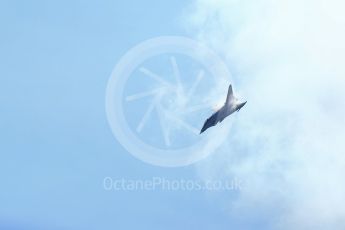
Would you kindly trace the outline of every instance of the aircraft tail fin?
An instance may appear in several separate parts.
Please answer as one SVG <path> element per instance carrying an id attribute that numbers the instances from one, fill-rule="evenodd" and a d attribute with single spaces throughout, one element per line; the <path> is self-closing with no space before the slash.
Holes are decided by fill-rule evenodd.
<path id="1" fill-rule="evenodd" d="M 228 90 L 228 92 L 226 100 L 226 104 L 229 104 L 234 98 L 232 87 L 232 86 L 230 83 Z"/>

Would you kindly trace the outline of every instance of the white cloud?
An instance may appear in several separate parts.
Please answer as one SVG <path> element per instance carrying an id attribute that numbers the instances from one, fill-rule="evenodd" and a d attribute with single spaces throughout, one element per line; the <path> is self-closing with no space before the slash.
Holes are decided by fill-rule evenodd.
<path id="1" fill-rule="evenodd" d="M 345 13 L 345 4 L 338 0 L 324 1 L 312 0 L 249 0 L 245 1 L 233 0 L 200 0 L 195 2 L 188 19 L 192 29 L 196 31 L 197 37 L 223 55 L 233 72 L 235 90 L 238 89 L 244 100 L 249 100 L 246 106 L 239 114 L 234 123 L 234 129 L 229 136 L 229 140 L 209 164 L 199 170 L 204 176 L 217 175 L 226 172 L 229 177 L 235 175 L 245 180 L 247 186 L 235 200 L 231 200 L 231 214 L 246 215 L 250 218 L 268 218 L 273 229 L 345 229 L 345 153 Z"/>

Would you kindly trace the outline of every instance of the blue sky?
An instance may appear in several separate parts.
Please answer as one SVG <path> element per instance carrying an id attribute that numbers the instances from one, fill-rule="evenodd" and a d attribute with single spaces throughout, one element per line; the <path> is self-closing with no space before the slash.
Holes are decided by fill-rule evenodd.
<path id="1" fill-rule="evenodd" d="M 1 63 L 0 74 L 0 229 L 106 229 L 344 229 L 345 204 L 344 165 L 344 125 L 345 49 L 344 16 L 341 10 L 344 4 L 341 0 L 230 1 L 226 0 L 164 1 L 0 1 L 0 59 Z M 235 92 L 240 98 L 248 101 L 244 109 L 224 122 L 233 122 L 227 139 L 214 154 L 194 165 L 175 168 L 154 166 L 136 159 L 114 138 L 106 116 L 105 100 L 107 83 L 114 67 L 128 50 L 144 40 L 163 35 L 177 35 L 199 40 L 214 50 L 230 68 Z M 108 191 L 102 186 L 105 176 L 117 179 L 149 180 L 154 177 L 200 181 L 239 178 L 247 185 L 241 191 L 139 191 Z M 151 82 L 129 79 L 131 93 Z M 141 114 L 132 108 L 146 108 L 138 101 L 136 106 L 128 107 L 127 113 L 138 120 Z M 141 138 L 148 142 L 157 143 L 155 127 Z M 163 62 L 148 61 L 146 66 L 164 72 Z M 189 59 L 179 63 L 192 75 L 196 74 Z M 198 123 L 212 111 L 196 116 Z M 188 145 L 190 139 L 186 138 L 175 146 Z M 134 118 L 130 123 L 134 130 L 136 125 Z M 227 126 L 223 124 L 213 131 Z"/>
<path id="2" fill-rule="evenodd" d="M 1 180 L 0 203 L 0 228 L 5 229 L 191 229 L 228 229 L 235 224 L 227 215 L 226 211 L 220 204 L 221 198 L 214 199 L 202 192 L 132 191 L 105 191 L 102 186 L 103 177 L 108 176 L 119 178 L 146 179 L 156 176 L 193 179 L 197 178 L 194 166 L 173 169 L 151 166 L 136 159 L 126 152 L 114 138 L 106 120 L 104 104 L 105 90 L 107 82 L 113 67 L 123 54 L 135 44 L 152 37 L 164 35 L 188 35 L 181 23 L 181 16 L 191 2 L 185 1 L 153 1 L 4 1 L 0 2 L 1 46 L 0 92 L 1 116 L 0 174 Z"/>

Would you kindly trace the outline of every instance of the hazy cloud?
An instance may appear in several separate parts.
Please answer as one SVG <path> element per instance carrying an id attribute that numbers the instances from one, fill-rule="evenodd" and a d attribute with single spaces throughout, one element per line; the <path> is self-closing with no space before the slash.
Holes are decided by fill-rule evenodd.
<path id="1" fill-rule="evenodd" d="M 231 215 L 245 215 L 249 218 L 260 219 L 267 219 L 273 229 L 345 229 L 345 179 L 345 130 L 345 15 L 338 10 L 344 9 L 345 3 L 339 0 L 326 1 L 268 0 L 250 0 L 246 1 L 232 0 L 199 0 L 192 6 L 188 15 L 189 29 L 196 33 L 197 38 L 208 44 L 225 58 L 233 73 L 234 87 L 244 100 L 248 100 L 247 105 L 236 118 L 228 141 L 207 166 L 203 165 L 199 172 L 204 176 L 225 174 L 245 179 L 247 186 L 236 199 L 229 201 Z"/>

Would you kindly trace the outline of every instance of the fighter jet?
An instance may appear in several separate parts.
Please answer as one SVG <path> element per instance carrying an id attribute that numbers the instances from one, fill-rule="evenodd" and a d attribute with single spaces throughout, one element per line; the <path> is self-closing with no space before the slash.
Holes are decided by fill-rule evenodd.
<path id="1" fill-rule="evenodd" d="M 235 98 L 233 94 L 232 86 L 230 83 L 228 90 L 228 92 L 226 100 L 224 105 L 210 117 L 206 120 L 200 132 L 200 134 L 204 132 L 207 129 L 211 127 L 216 125 L 218 122 L 222 122 L 225 118 L 236 111 L 238 112 L 247 102 L 248 101 L 242 102 L 241 102 L 236 98 Z"/>

